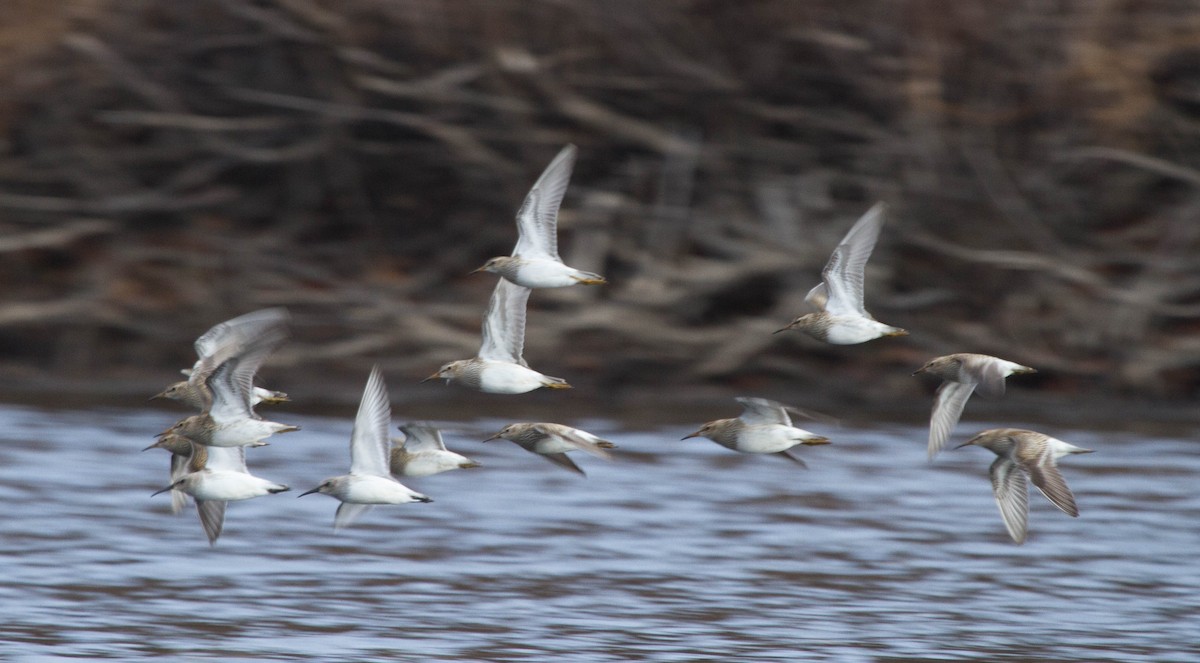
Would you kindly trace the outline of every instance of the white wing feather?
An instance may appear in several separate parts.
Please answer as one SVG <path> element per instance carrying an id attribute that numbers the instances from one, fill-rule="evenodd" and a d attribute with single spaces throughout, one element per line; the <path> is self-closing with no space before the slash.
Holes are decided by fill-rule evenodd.
<path id="1" fill-rule="evenodd" d="M 378 366 L 374 366 L 367 381 L 356 417 L 350 440 L 351 474 L 389 477 L 388 454 L 388 438 L 387 433 L 391 417 L 390 405 L 386 388 Z"/>
<path id="2" fill-rule="evenodd" d="M 557 218 L 560 206 L 569 182 L 576 155 L 575 145 L 566 145 L 543 172 L 526 197 L 517 215 L 517 222 L 519 237 L 512 255 L 528 258 L 545 258 L 560 261 L 557 249 Z"/>

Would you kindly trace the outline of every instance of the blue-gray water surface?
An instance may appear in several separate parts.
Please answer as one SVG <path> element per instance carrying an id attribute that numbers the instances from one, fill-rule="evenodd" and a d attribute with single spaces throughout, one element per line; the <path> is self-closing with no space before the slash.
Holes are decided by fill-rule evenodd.
<path id="1" fill-rule="evenodd" d="M 588 477 L 575 476 L 505 441 L 479 444 L 504 421 L 457 422 L 447 433 L 447 445 L 480 461 L 485 467 L 405 481 L 435 499 L 434 503 L 376 507 L 351 529 L 331 530 L 336 501 L 324 495 L 294 496 L 347 469 L 351 419 L 274 415 L 304 428 L 248 453 L 252 473 L 293 486 L 292 492 L 229 504 L 223 537 L 210 548 L 193 509 L 172 517 L 167 495 L 149 496 L 167 483 L 167 453 L 138 451 L 175 418 L 168 410 L 54 410 L 0 405 L 0 559 L 2 563 L 0 657 L 9 661 L 78 658 L 193 660 L 491 660 L 587 661 L 788 660 L 871 661 L 929 660 L 1200 661 L 1200 446 L 1185 437 L 1035 428 L 1098 452 L 1064 459 L 1061 465 L 1082 513 L 1070 519 L 1035 492 L 1031 495 L 1030 540 L 1022 547 L 1009 542 L 986 479 L 993 454 L 978 448 L 947 451 L 932 465 L 925 461 L 925 430 L 908 426 L 806 426 L 833 439 L 834 445 L 800 449 L 809 471 L 779 458 L 737 455 L 706 440 L 679 440 L 696 427 L 635 427 L 602 420 L 566 421 L 612 440 L 620 447 L 614 463 L 579 455 Z M 963 422 L 958 437 L 990 426 Z"/>

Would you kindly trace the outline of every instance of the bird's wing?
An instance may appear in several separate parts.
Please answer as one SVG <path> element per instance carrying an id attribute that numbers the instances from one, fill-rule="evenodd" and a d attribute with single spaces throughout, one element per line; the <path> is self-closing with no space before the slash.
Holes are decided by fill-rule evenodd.
<path id="1" fill-rule="evenodd" d="M 1077 517 L 1079 513 L 1073 494 L 1067 485 L 1047 446 L 1038 459 L 1032 462 L 1023 463 L 1023 467 L 1028 472 L 1033 483 L 1046 498 L 1062 511 L 1073 517 Z"/>
<path id="2" fill-rule="evenodd" d="M 516 217 L 519 237 L 512 255 L 530 258 L 547 258 L 560 261 L 557 249 L 557 217 L 562 200 L 568 185 L 576 155 L 575 145 L 566 145 L 543 172 L 526 197 Z"/>
<path id="3" fill-rule="evenodd" d="M 734 399 L 745 408 L 739 418 L 748 425 L 767 425 L 774 424 L 788 426 L 792 425 L 790 417 L 787 412 L 787 408 L 781 404 L 767 399 L 754 397 L 738 397 Z"/>
<path id="4" fill-rule="evenodd" d="M 172 485 L 189 472 L 189 456 L 178 454 L 171 454 L 170 479 Z M 170 490 L 171 502 L 171 509 L 173 514 L 178 514 L 186 507 L 187 501 L 187 494 L 181 490 L 175 489 Z"/>
<path id="5" fill-rule="evenodd" d="M 1019 544 L 1024 543 L 1027 532 L 1028 508 L 1028 489 L 1024 471 L 1006 457 L 999 457 L 990 466 L 989 473 L 993 486 L 994 495 L 1006 528 L 1014 541 Z"/>
<path id="6" fill-rule="evenodd" d="M 928 456 L 931 461 L 945 446 L 960 418 L 965 405 L 975 387 L 975 383 L 963 383 L 946 380 L 938 389 L 930 420 L 930 432 L 928 446 Z"/>
<path id="7" fill-rule="evenodd" d="M 877 241 L 881 229 L 886 207 L 883 203 L 877 203 L 857 221 L 833 252 L 822 273 L 827 295 L 824 310 L 835 315 L 849 314 L 870 317 L 864 307 L 864 269 Z"/>
<path id="8" fill-rule="evenodd" d="M 223 361 L 208 378 L 206 383 L 212 394 L 212 404 L 209 411 L 214 420 L 225 421 L 242 418 L 256 418 L 251 405 L 251 398 L 254 377 L 261 365 L 286 339 L 287 333 L 280 329 L 262 335 L 246 344 L 239 353 Z"/>
<path id="9" fill-rule="evenodd" d="M 434 426 L 410 423 L 400 427 L 406 438 L 404 445 L 405 449 L 411 453 L 417 453 L 423 451 L 442 451 L 446 450 L 440 430 Z"/>
<path id="10" fill-rule="evenodd" d="M 192 370 L 188 372 L 189 384 L 202 384 L 219 365 L 238 352 L 247 344 L 264 335 L 285 334 L 289 320 L 289 316 L 285 308 L 270 308 L 248 313 L 215 325 L 196 340 L 194 346 L 198 359 Z"/>
<path id="11" fill-rule="evenodd" d="M 388 454 L 388 428 L 390 424 L 391 413 L 388 395 L 380 370 L 376 364 L 372 369 L 366 384 L 354 424 L 350 440 L 351 474 L 380 476 L 389 477 Z"/>
<path id="12" fill-rule="evenodd" d="M 577 473 L 582 476 L 586 476 L 586 473 L 580 468 L 564 453 L 556 453 L 552 454 L 537 454 L 542 457 L 570 471 Z"/>
<path id="13" fill-rule="evenodd" d="M 786 449 L 785 451 L 776 452 L 776 455 L 781 456 L 797 464 L 803 468 L 808 469 L 807 463 L 802 459 L 789 453 Z"/>
<path id="14" fill-rule="evenodd" d="M 607 460 L 611 460 L 611 454 L 602 447 L 599 443 L 613 444 L 588 432 L 559 424 L 539 423 L 532 426 L 533 430 L 545 436 L 557 436 L 569 442 L 581 450 Z"/>
<path id="15" fill-rule="evenodd" d="M 499 279 L 492 294 L 482 328 L 482 344 L 478 354 L 479 358 L 515 363 L 526 366 L 523 356 L 523 349 L 525 333 L 526 307 L 530 289 L 510 282 L 506 279 Z"/>
<path id="16" fill-rule="evenodd" d="M 245 458 L 245 447 L 217 447 L 209 446 L 204 448 L 208 455 L 204 465 L 209 469 L 215 471 L 224 471 L 248 473 Z"/>
<path id="17" fill-rule="evenodd" d="M 824 311 L 825 309 L 829 294 L 827 285 L 823 281 L 815 286 L 806 294 L 805 301 L 820 311 Z"/>
<path id="18" fill-rule="evenodd" d="M 347 527 L 357 521 L 360 517 L 371 509 L 372 505 L 343 502 L 340 503 L 335 515 L 334 524 L 335 530 Z"/>
<path id="19" fill-rule="evenodd" d="M 214 501 L 196 500 L 197 509 L 202 526 L 211 545 L 215 543 L 222 531 L 226 505 L 226 501 Z"/>
<path id="20" fill-rule="evenodd" d="M 978 364 L 977 377 L 979 382 L 978 390 L 984 397 L 1000 397 L 1005 393 L 1006 383 L 1006 375 L 1005 366 L 1006 362 L 1002 362 L 994 358 L 989 357 Z"/>

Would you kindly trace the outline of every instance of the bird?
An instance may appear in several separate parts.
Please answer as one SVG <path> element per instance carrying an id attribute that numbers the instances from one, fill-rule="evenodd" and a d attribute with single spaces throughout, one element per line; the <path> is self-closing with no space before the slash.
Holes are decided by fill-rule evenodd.
<path id="1" fill-rule="evenodd" d="M 547 376 L 530 368 L 522 356 L 525 332 L 526 306 L 530 292 L 529 288 L 500 279 L 495 286 L 482 327 L 482 342 L 477 357 L 445 363 L 437 372 L 422 381 L 442 379 L 488 393 L 513 394 L 525 393 L 538 388 L 563 389 L 570 388 L 569 384 L 561 378 Z"/>
<path id="2" fill-rule="evenodd" d="M 1081 448 L 1038 432 L 1027 430 L 1006 428 L 985 430 L 956 448 L 973 445 L 983 447 L 995 453 L 997 457 L 989 469 L 994 495 L 1006 528 L 1012 539 L 1019 545 L 1025 541 L 1027 534 L 1028 508 L 1027 474 L 1035 486 L 1058 508 L 1072 517 L 1080 515 L 1075 500 L 1057 466 L 1057 460 L 1065 455 L 1091 453 L 1095 450 Z"/>
<path id="3" fill-rule="evenodd" d="M 286 308 L 268 308 L 248 313 L 215 325 L 197 339 L 194 344 L 198 358 L 192 368 L 180 371 L 189 379 L 174 383 L 150 399 L 164 398 L 177 401 L 204 411 L 211 405 L 211 393 L 205 383 L 209 376 L 226 359 L 237 353 L 248 343 L 264 335 L 278 333 L 286 328 L 289 318 Z M 264 402 L 271 404 L 285 402 L 289 399 L 286 393 L 253 386 L 251 401 L 252 406 Z"/>
<path id="4" fill-rule="evenodd" d="M 585 431 L 557 423 L 514 423 L 506 426 L 497 433 L 484 440 L 485 442 L 497 439 L 507 439 L 528 451 L 542 456 L 554 463 L 570 471 L 586 476 L 585 472 L 566 455 L 569 451 L 582 450 L 606 460 L 611 460 L 611 454 L 606 450 L 616 448 L 615 444 Z"/>
<path id="5" fill-rule="evenodd" d="M 156 495 L 171 490 L 178 490 L 192 496 L 195 500 L 201 523 L 211 545 L 215 544 L 222 531 L 226 505 L 230 501 L 238 501 L 288 491 L 290 487 L 251 475 L 246 467 L 244 447 L 206 447 L 193 443 L 194 454 L 189 460 L 189 471 L 173 481 L 170 485 L 152 494 Z"/>
<path id="6" fill-rule="evenodd" d="M 317 487 L 302 493 L 298 497 L 316 493 L 329 495 L 341 501 L 335 515 L 334 530 L 349 526 L 375 504 L 399 504 L 415 502 L 432 502 L 431 498 L 410 489 L 390 476 L 387 449 L 391 413 L 387 390 L 380 369 L 376 364 L 370 372 L 353 426 L 350 442 L 350 473 L 323 480 Z"/>
<path id="7" fill-rule="evenodd" d="M 930 432 L 928 444 L 928 456 L 931 461 L 941 450 L 951 435 L 971 394 L 977 390 L 983 395 L 989 397 L 999 397 L 1005 392 L 1005 379 L 1008 375 L 1037 373 L 1036 369 L 992 356 L 972 353 L 956 353 L 932 359 L 912 374 L 929 373 L 945 380 L 938 389 L 930 420 Z"/>
<path id="8" fill-rule="evenodd" d="M 909 334 L 906 330 L 878 322 L 864 307 L 864 269 L 878 238 L 886 210 L 884 203 L 877 203 L 858 220 L 835 249 L 822 272 L 823 280 L 806 295 L 806 302 L 818 308 L 818 312 L 801 315 L 776 333 L 794 329 L 826 343 L 840 345 L 858 344 L 882 337 L 903 336 Z"/>
<path id="9" fill-rule="evenodd" d="M 738 418 L 721 419 L 707 422 L 698 430 L 681 439 L 705 437 L 729 449 L 744 453 L 780 455 L 804 467 L 808 466 L 802 459 L 787 452 L 797 444 L 810 446 L 831 444 L 827 438 L 793 426 L 788 412 L 797 410 L 768 399 L 753 397 L 739 397 L 734 399 L 744 407 L 743 411 Z"/>
<path id="10" fill-rule="evenodd" d="M 246 446 L 264 446 L 262 440 L 276 433 L 296 431 L 300 427 L 263 420 L 253 411 L 250 394 L 254 376 L 262 362 L 286 339 L 286 331 L 278 327 L 246 342 L 237 353 L 224 360 L 206 379 L 205 384 L 212 396 L 212 403 L 208 410 L 199 415 L 187 417 L 159 435 L 174 433 L 183 435 L 198 443 L 221 447 Z"/>
<path id="11" fill-rule="evenodd" d="M 143 449 L 145 451 L 156 448 L 164 449 L 171 453 L 170 478 L 172 484 L 189 472 L 199 470 L 204 466 L 207 456 L 207 448 L 203 445 L 194 444 L 190 439 L 182 435 L 170 433 L 161 437 L 153 444 Z M 181 489 L 173 488 L 171 492 L 172 502 L 171 507 L 172 513 L 179 514 L 187 504 L 187 495 Z"/>
<path id="12" fill-rule="evenodd" d="M 411 423 L 399 427 L 405 435 L 405 440 L 393 439 L 393 446 L 390 451 L 389 466 L 391 475 L 396 477 L 403 476 L 422 477 L 457 469 L 479 468 L 479 463 L 457 453 L 447 450 L 440 431 L 433 426 Z"/>
<path id="13" fill-rule="evenodd" d="M 591 285 L 605 284 L 606 280 L 601 275 L 572 268 L 562 262 L 557 249 L 557 218 L 561 202 L 567 188 L 577 151 L 574 145 L 566 145 L 545 169 L 528 194 L 517 214 L 518 241 L 511 256 L 493 257 L 472 273 L 483 272 L 494 273 L 518 285 L 530 288 L 559 288 L 578 284 Z"/>

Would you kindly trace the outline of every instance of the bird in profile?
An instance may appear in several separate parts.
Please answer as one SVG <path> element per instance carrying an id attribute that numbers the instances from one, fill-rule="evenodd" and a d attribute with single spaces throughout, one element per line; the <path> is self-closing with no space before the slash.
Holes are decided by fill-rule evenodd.
<path id="1" fill-rule="evenodd" d="M 564 379 L 547 376 L 529 368 L 522 355 L 525 335 L 526 306 L 530 289 L 500 278 L 495 286 L 482 327 L 482 343 L 477 357 L 446 363 L 435 373 L 424 380 L 445 379 L 449 382 L 456 382 L 466 387 L 489 393 L 516 394 L 528 392 L 538 388 L 563 389 L 571 387 Z"/>
<path id="2" fill-rule="evenodd" d="M 681 439 L 705 437 L 729 449 L 743 453 L 780 455 L 802 466 L 808 467 L 802 459 L 787 452 L 797 444 L 810 446 L 831 444 L 827 438 L 793 426 L 788 411 L 799 412 L 795 409 L 764 398 L 739 397 L 734 399 L 745 408 L 738 418 L 721 419 L 707 422 L 698 430 Z"/>
<path id="3" fill-rule="evenodd" d="M 156 448 L 164 449 L 172 454 L 169 474 L 172 485 L 189 472 L 201 470 L 204 466 L 207 458 L 207 446 L 195 444 L 186 436 L 170 433 L 161 437 L 153 444 L 143 449 L 145 451 Z M 179 514 L 187 504 L 187 494 L 178 488 L 171 488 L 171 494 L 172 502 L 171 507 L 172 513 Z"/>
<path id="4" fill-rule="evenodd" d="M 585 472 L 568 457 L 567 453 L 576 450 L 581 450 L 606 460 L 611 460 L 611 454 L 606 450 L 616 448 L 613 443 L 583 430 L 556 423 L 515 423 L 506 426 L 497 433 L 484 440 L 485 442 L 497 439 L 505 439 L 513 442 L 525 450 L 542 456 L 554 463 L 570 471 L 586 476 Z"/>
<path id="5" fill-rule="evenodd" d="M 299 427 L 264 420 L 255 413 L 251 404 L 251 397 L 254 375 L 265 360 L 287 337 L 285 328 L 274 327 L 247 341 L 239 347 L 238 352 L 225 359 L 207 378 L 205 384 L 211 395 L 211 405 L 205 412 L 181 420 L 160 435 L 173 433 L 185 436 L 198 443 L 216 447 L 261 446 L 266 443 L 261 441 L 276 433 L 296 431 Z"/>
<path id="6" fill-rule="evenodd" d="M 915 375 L 925 373 L 937 376 L 945 380 L 938 389 L 930 420 L 930 432 L 928 444 L 928 456 L 931 461 L 941 450 L 951 435 L 971 394 L 976 391 L 987 397 L 999 397 L 1005 392 L 1005 379 L 1008 375 L 1037 373 L 1036 369 L 988 355 L 969 353 L 957 353 L 932 359 L 912 374 Z"/>
<path id="7" fill-rule="evenodd" d="M 215 369 L 228 358 L 238 353 L 249 343 L 266 335 L 285 333 L 289 318 L 285 308 L 270 308 L 252 312 L 215 325 L 196 340 L 194 346 L 198 358 L 193 367 L 182 371 L 189 379 L 174 383 L 151 399 L 164 398 L 180 402 L 203 411 L 210 407 L 212 398 L 206 382 Z M 273 404 L 288 401 L 287 394 L 253 386 L 251 394 L 251 404 L 256 405 L 263 402 Z"/>
<path id="8" fill-rule="evenodd" d="M 546 168 L 526 197 L 517 215 L 518 241 L 511 256 L 492 257 L 481 267 L 475 270 L 494 273 L 516 284 L 529 288 L 559 288 L 577 284 L 594 285 L 607 283 L 602 276 L 570 267 L 562 262 L 557 249 L 557 219 L 560 205 L 568 185 L 577 151 L 574 145 L 566 145 Z"/>
<path id="9" fill-rule="evenodd" d="M 350 473 L 324 480 L 319 486 L 298 495 L 302 497 L 314 493 L 330 495 L 341 501 L 335 515 L 334 528 L 339 529 L 350 525 L 374 505 L 432 501 L 429 497 L 411 490 L 390 476 L 388 458 L 388 431 L 391 415 L 387 390 L 378 366 L 374 366 L 370 372 L 353 426 L 350 442 Z"/>
<path id="10" fill-rule="evenodd" d="M 886 208 L 883 203 L 877 203 L 858 220 L 833 252 L 822 273 L 823 281 L 806 294 L 806 301 L 817 308 L 818 312 L 802 315 L 774 333 L 795 329 L 823 342 L 840 345 L 858 344 L 878 338 L 908 335 L 906 330 L 878 322 L 864 309 L 864 269 L 876 243 L 881 230 Z"/>
<path id="11" fill-rule="evenodd" d="M 390 455 L 390 472 L 392 476 L 411 476 L 416 477 L 427 476 L 457 469 L 466 469 L 479 467 L 479 463 L 457 453 L 448 450 L 444 444 L 440 430 L 435 427 L 423 424 L 409 423 L 399 428 L 406 435 L 404 440 L 394 439 Z"/>
<path id="12" fill-rule="evenodd" d="M 1008 428 L 986 430 L 956 448 L 972 445 L 984 447 L 998 456 L 989 469 L 994 495 L 1008 533 L 1017 544 L 1023 544 L 1027 535 L 1028 507 L 1028 487 L 1026 477 L 1058 508 L 1072 517 L 1077 517 L 1079 513 L 1074 497 L 1057 466 L 1057 460 L 1065 455 L 1089 453 L 1094 451 L 1078 447 L 1035 431 Z"/>
<path id="13" fill-rule="evenodd" d="M 201 523 L 210 543 L 214 544 L 221 534 L 227 502 L 243 500 L 286 491 L 290 487 L 251 475 L 246 467 L 244 447 L 207 447 L 193 443 L 194 452 L 188 463 L 189 471 L 153 495 L 172 490 L 177 490 L 192 496 L 195 500 Z"/>

